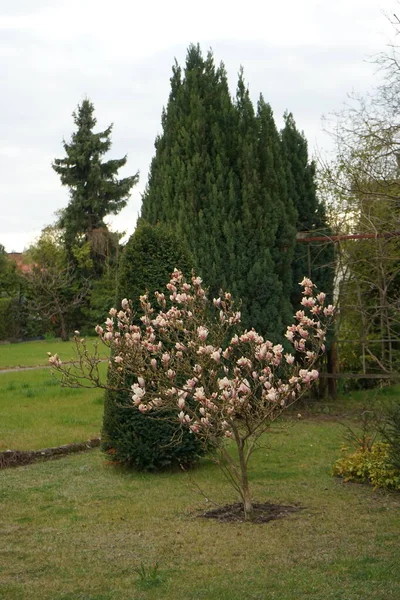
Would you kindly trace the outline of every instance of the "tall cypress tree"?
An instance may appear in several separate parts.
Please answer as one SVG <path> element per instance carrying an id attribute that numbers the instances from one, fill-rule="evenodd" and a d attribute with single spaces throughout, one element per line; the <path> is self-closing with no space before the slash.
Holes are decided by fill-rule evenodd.
<path id="1" fill-rule="evenodd" d="M 242 301 L 242 310 L 243 322 L 246 327 L 252 327 L 275 339 L 279 339 L 283 327 L 281 315 L 282 300 L 281 285 L 272 256 L 278 222 L 274 215 L 273 198 L 262 182 L 262 170 L 265 166 L 260 155 L 259 123 L 241 72 L 239 76 L 235 103 L 237 118 L 236 168 L 237 176 L 237 192 L 236 209 L 233 221 L 234 226 L 235 254 L 233 258 L 234 269 L 230 288 Z M 268 139 L 262 141 L 267 144 L 272 140 Z"/>
<path id="2" fill-rule="evenodd" d="M 284 116 L 285 124 L 281 132 L 282 148 L 285 164 L 288 188 L 288 192 L 297 211 L 296 228 L 298 232 L 309 232 L 309 236 L 329 236 L 331 232 L 328 223 L 324 204 L 318 199 L 315 178 L 316 170 L 314 162 L 309 160 L 307 141 L 303 133 L 298 130 L 292 114 L 287 112 Z M 330 295 L 333 291 L 334 265 L 333 244 L 327 242 L 297 243 L 295 249 L 292 265 L 293 281 L 291 300 L 293 307 L 297 307 L 301 299 L 298 283 L 305 275 L 311 277 L 318 287 Z"/>
<path id="3" fill-rule="evenodd" d="M 235 101 L 230 98 L 224 66 L 215 67 L 211 52 L 204 59 L 198 46 L 190 46 L 184 71 L 175 63 L 171 80 L 171 90 L 167 106 L 162 115 L 162 132 L 156 141 L 156 153 L 152 162 L 149 181 L 143 199 L 142 218 L 152 224 L 167 222 L 190 246 L 196 267 L 214 295 L 223 286 L 242 300 L 243 321 L 246 327 L 255 327 L 277 341 L 292 316 L 290 297 L 292 290 L 292 275 L 291 271 L 296 234 L 296 210 L 289 189 L 287 164 L 283 156 L 283 146 L 269 105 L 261 97 L 255 110 L 240 72 Z"/>
<path id="4" fill-rule="evenodd" d="M 258 102 L 257 113 L 258 126 L 259 130 L 258 153 L 260 164 L 260 170 L 261 192 L 264 204 L 268 209 L 268 215 L 270 219 L 270 230 L 274 237 L 272 243 L 271 253 L 274 266 L 274 272 L 278 281 L 271 293 L 275 293 L 279 308 L 279 322 L 280 332 L 292 319 L 292 308 L 290 302 L 290 296 L 292 288 L 292 273 L 291 268 L 296 240 L 296 210 L 288 191 L 286 174 L 279 134 L 276 127 L 271 106 L 266 103 L 261 95 Z"/>
<path id="5" fill-rule="evenodd" d="M 143 199 L 142 218 L 153 225 L 159 221 L 168 223 L 188 242 L 198 269 L 214 293 L 227 284 L 228 263 L 226 253 L 228 231 L 222 225 L 227 222 L 229 209 L 228 200 L 231 175 L 231 155 L 233 151 L 234 111 L 229 92 L 225 70 L 222 64 L 216 68 L 211 51 L 204 59 L 198 46 L 189 46 L 184 74 L 178 65 L 174 67 L 168 104 L 162 115 L 163 134 L 156 139 L 156 154 L 151 164 L 150 177 Z"/>

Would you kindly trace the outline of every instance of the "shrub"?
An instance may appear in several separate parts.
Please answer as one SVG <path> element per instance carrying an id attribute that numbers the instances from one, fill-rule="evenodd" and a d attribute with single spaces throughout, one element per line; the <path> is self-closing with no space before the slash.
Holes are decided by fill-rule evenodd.
<path id="1" fill-rule="evenodd" d="M 389 444 L 381 442 L 376 442 L 369 449 L 367 446 L 361 447 L 347 456 L 336 461 L 333 467 L 333 475 L 341 477 L 346 481 L 353 481 L 370 484 L 377 488 L 383 488 L 400 490 L 400 470 L 394 468 L 390 459 L 390 448 Z"/>
<path id="2" fill-rule="evenodd" d="M 204 453 L 204 449 L 198 440 L 186 428 L 183 432 L 179 422 L 170 418 L 169 410 L 150 417 L 132 409 L 131 393 L 123 391 L 116 392 L 108 390 L 105 395 L 105 401 L 102 434 L 102 449 L 107 453 L 112 452 L 113 459 L 136 469 L 153 471 L 182 464 L 188 466 L 194 463 Z M 163 288 L 169 280 L 171 273 L 177 265 L 186 273 L 191 272 L 192 264 L 190 253 L 174 234 L 164 225 L 150 226 L 142 221 L 125 246 L 121 261 L 118 283 L 118 297 L 120 302 L 124 297 L 132 298 L 135 311 L 140 309 L 139 297 L 148 291 L 152 296 L 157 289 Z M 130 381 L 128 376 L 126 387 L 130 387 L 134 380 Z"/>
<path id="3" fill-rule="evenodd" d="M 154 297 L 154 292 L 164 288 L 175 268 L 179 268 L 186 276 L 190 275 L 194 266 L 192 257 L 188 248 L 168 227 L 162 224 L 151 225 L 141 220 L 136 229 L 125 246 L 122 254 L 118 278 L 117 293 L 117 306 L 123 298 L 132 298 L 133 310 L 140 311 L 139 297 L 147 292 L 150 297 Z"/>
<path id="4" fill-rule="evenodd" d="M 385 410 L 384 425 L 382 429 L 382 434 L 388 446 L 388 450 L 390 462 L 394 469 L 400 471 L 400 403 L 394 403 Z"/>

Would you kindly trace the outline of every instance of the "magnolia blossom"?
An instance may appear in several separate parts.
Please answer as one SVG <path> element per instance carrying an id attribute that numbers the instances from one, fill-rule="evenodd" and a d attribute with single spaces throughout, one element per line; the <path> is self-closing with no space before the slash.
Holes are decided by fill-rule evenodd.
<path id="1" fill-rule="evenodd" d="M 213 351 L 210 355 L 211 358 L 216 362 L 220 362 L 221 356 L 221 347 L 220 349 Z"/>
<path id="2" fill-rule="evenodd" d="M 305 369 L 301 369 L 300 371 L 299 369 L 299 376 L 302 380 L 302 381 L 306 383 L 310 383 L 312 381 L 317 379 L 319 375 L 318 371 L 314 369 L 310 371 L 309 371 Z"/>
<path id="3" fill-rule="evenodd" d="M 49 357 L 49 363 L 54 366 L 56 367 L 60 367 L 62 364 L 62 362 L 59 357 L 57 353 L 53 355 L 50 354 L 52 353 L 47 353 Z"/>
<path id="4" fill-rule="evenodd" d="M 288 353 L 285 354 L 285 359 L 288 365 L 293 365 L 295 360 L 295 357 L 292 355 Z"/>
<path id="5" fill-rule="evenodd" d="M 203 401 L 206 400 L 206 396 L 204 391 L 204 387 L 202 386 L 201 386 L 197 388 L 193 395 L 194 398 L 199 401 Z"/>
<path id="6" fill-rule="evenodd" d="M 209 331 L 206 327 L 202 326 L 199 326 L 197 329 L 197 334 L 200 340 L 204 341 L 208 337 Z"/>
<path id="7" fill-rule="evenodd" d="M 246 367 L 251 370 L 252 366 L 251 360 L 246 357 L 242 356 L 236 361 L 238 366 Z"/>
<path id="8" fill-rule="evenodd" d="M 315 298 L 311 297 L 303 297 L 301 301 L 301 304 L 306 307 L 311 308 L 315 305 L 316 301 Z"/>
<path id="9" fill-rule="evenodd" d="M 169 353 L 163 353 L 161 357 L 162 364 L 165 366 L 166 365 L 170 362 L 171 357 Z"/>

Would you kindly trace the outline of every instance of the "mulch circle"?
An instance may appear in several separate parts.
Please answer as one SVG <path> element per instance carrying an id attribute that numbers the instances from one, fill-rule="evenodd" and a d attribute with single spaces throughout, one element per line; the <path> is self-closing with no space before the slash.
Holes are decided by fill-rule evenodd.
<path id="1" fill-rule="evenodd" d="M 304 507 L 293 505 L 283 505 L 266 502 L 267 503 L 257 503 L 253 504 L 255 515 L 255 517 L 252 523 L 265 523 L 288 516 L 293 513 L 300 511 Z M 244 522 L 244 511 L 242 503 L 235 503 L 206 511 L 200 515 L 198 515 L 200 518 L 215 519 L 221 522 Z"/>

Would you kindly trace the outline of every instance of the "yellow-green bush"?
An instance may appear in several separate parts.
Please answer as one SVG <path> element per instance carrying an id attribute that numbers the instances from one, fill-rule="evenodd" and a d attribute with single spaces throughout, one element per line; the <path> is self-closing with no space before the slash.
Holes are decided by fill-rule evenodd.
<path id="1" fill-rule="evenodd" d="M 337 460 L 333 467 L 333 475 L 341 477 L 346 481 L 355 481 L 372 484 L 375 488 L 383 488 L 400 490 L 400 470 L 395 469 L 390 462 L 389 444 L 380 442 L 376 442 L 370 449 L 366 448 L 359 449 L 345 457 Z"/>

